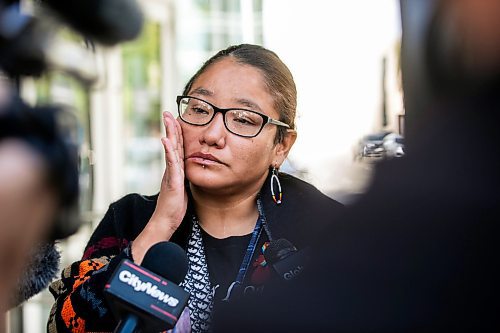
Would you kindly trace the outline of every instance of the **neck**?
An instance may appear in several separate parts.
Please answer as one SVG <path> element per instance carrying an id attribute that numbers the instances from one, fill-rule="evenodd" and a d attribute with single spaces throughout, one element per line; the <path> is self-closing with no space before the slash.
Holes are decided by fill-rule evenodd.
<path id="1" fill-rule="evenodd" d="M 207 233 L 216 238 L 226 238 L 232 236 L 240 236 L 248 234 L 252 232 L 258 217 L 258 212 L 256 200 L 259 191 L 253 191 L 236 195 L 222 197 L 213 195 L 213 193 L 208 193 L 198 188 L 192 186 L 191 189 L 195 204 L 196 211 L 200 225 Z"/>

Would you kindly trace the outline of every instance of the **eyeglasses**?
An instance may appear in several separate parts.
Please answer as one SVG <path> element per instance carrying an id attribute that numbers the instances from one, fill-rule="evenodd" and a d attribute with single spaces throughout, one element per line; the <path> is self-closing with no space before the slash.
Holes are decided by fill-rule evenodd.
<path id="1" fill-rule="evenodd" d="M 223 113 L 224 125 L 228 131 L 236 135 L 249 138 L 257 136 L 266 124 L 272 124 L 283 127 L 290 128 L 290 126 L 280 121 L 271 118 L 263 114 L 250 110 L 235 108 L 229 108 L 225 109 L 219 108 L 208 102 L 198 98 L 189 96 L 177 96 L 178 112 L 181 120 L 189 124 L 197 126 L 203 126 L 209 124 L 214 118 L 217 112 Z"/>

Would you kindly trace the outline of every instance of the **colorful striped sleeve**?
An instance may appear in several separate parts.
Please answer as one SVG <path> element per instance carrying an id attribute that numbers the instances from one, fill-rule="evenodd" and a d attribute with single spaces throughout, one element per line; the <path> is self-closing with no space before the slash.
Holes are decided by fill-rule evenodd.
<path id="1" fill-rule="evenodd" d="M 87 245 L 81 260 L 73 263 L 62 271 L 61 278 L 50 285 L 49 289 L 55 299 L 47 325 L 47 332 L 51 333 L 74 332 L 112 332 L 117 324 L 112 312 L 107 303 L 104 293 L 104 287 L 111 277 L 112 273 L 123 259 L 132 259 L 130 251 L 130 241 L 121 237 L 122 231 L 117 228 L 112 206 L 92 235 Z"/>

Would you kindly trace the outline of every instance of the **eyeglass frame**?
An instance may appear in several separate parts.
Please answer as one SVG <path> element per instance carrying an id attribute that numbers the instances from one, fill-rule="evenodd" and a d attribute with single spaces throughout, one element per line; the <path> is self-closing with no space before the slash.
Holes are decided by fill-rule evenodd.
<path id="1" fill-rule="evenodd" d="M 256 111 L 243 108 L 220 108 L 200 98 L 187 95 L 180 95 L 176 97 L 176 101 L 178 106 L 178 114 L 181 120 L 188 124 L 195 126 L 203 126 L 207 125 L 211 123 L 215 117 L 217 113 L 221 113 L 223 116 L 223 122 L 226 129 L 231 133 L 238 136 L 248 138 L 252 138 L 258 136 L 266 124 L 273 124 L 277 126 L 281 126 L 290 129 L 289 125 L 278 120 L 272 118 L 266 115 Z M 226 113 L 235 110 L 239 110 L 253 113 L 258 115 L 262 117 L 263 122 L 260 128 L 256 134 L 249 136 L 236 133 L 229 129 L 226 123 Z M 203 124 L 198 124 L 192 123 L 186 120 L 181 116 L 180 107 L 180 101 L 185 98 L 191 98 L 202 102 L 207 104 L 213 108 L 214 112 L 212 116 L 209 121 Z"/>

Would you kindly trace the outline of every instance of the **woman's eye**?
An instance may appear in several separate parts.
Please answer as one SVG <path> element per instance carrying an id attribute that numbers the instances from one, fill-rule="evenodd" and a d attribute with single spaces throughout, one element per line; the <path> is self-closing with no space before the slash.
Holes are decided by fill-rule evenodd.
<path id="1" fill-rule="evenodd" d="M 255 126 L 256 124 L 256 123 L 253 119 L 246 117 L 237 117 L 233 119 L 233 120 L 239 124 L 237 125 L 251 126 Z"/>
<path id="2" fill-rule="evenodd" d="M 235 121 L 240 123 L 243 124 L 250 124 L 252 123 L 248 120 L 243 118 L 236 118 Z"/>
<path id="3" fill-rule="evenodd" d="M 238 113 L 233 113 L 232 116 L 232 121 L 236 123 L 240 126 L 256 126 L 258 121 L 251 116 L 253 115 L 246 113 L 248 112 L 242 112 Z"/>
<path id="4" fill-rule="evenodd" d="M 208 114 L 209 112 L 205 109 L 198 107 L 192 107 L 191 110 L 193 113 L 204 115 L 204 114 Z"/>

